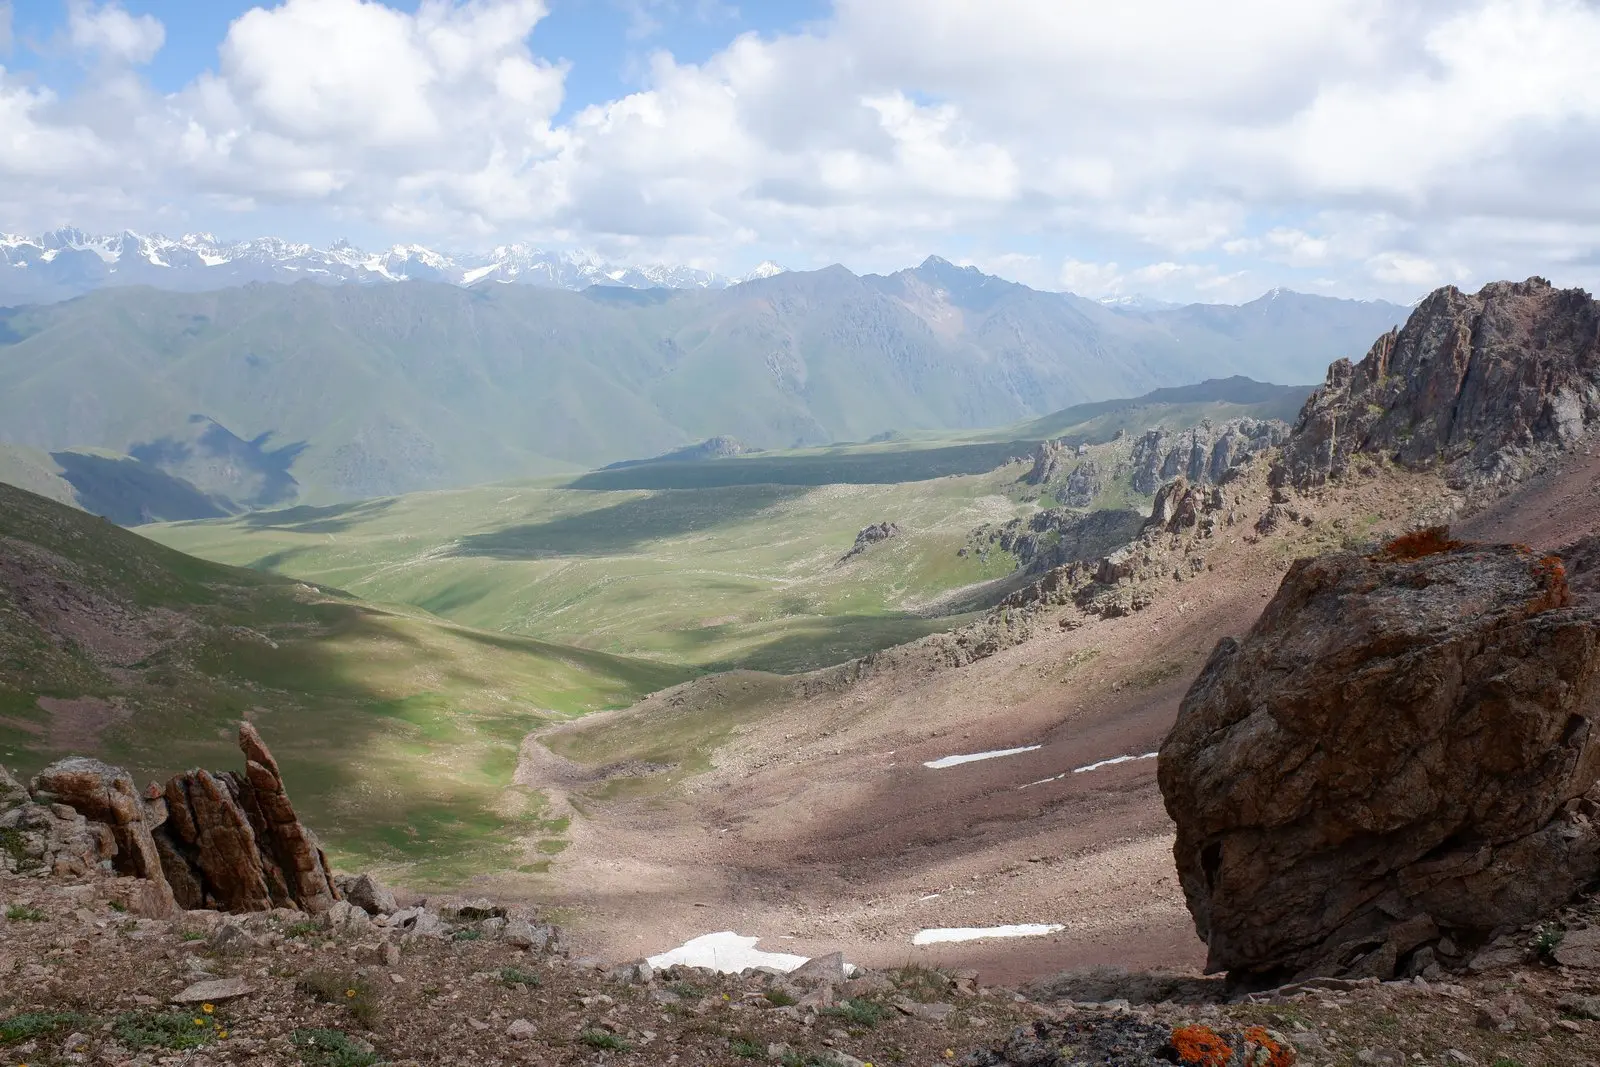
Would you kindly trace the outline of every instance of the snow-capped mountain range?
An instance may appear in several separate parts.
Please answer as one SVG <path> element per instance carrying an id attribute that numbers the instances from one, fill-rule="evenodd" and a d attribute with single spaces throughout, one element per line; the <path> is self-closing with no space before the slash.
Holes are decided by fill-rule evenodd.
<path id="1" fill-rule="evenodd" d="M 166 289 L 203 290 L 261 281 L 285 282 L 304 278 L 327 283 L 382 283 L 409 280 L 443 281 L 463 286 L 512 283 L 580 290 L 595 285 L 635 288 L 716 289 L 782 273 L 787 269 L 769 260 L 741 279 L 682 265 L 616 265 L 584 252 L 554 251 L 521 244 L 502 245 L 483 253 L 443 253 L 418 245 L 396 245 L 382 252 L 369 252 L 342 241 L 325 248 L 268 237 L 236 242 L 221 241 L 209 233 L 192 233 L 176 238 L 126 231 L 110 235 L 90 234 L 76 228 L 62 228 L 35 237 L 0 234 L 0 305 L 65 299 L 102 286 L 144 284 Z"/>

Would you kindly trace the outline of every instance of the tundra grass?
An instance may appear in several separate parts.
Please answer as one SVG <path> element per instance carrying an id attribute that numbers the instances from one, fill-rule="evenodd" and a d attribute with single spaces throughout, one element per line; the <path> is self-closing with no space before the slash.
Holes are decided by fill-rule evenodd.
<path id="1" fill-rule="evenodd" d="M 924 608 L 942 593 L 1009 574 L 1013 562 L 998 551 L 985 559 L 957 554 L 974 526 L 1032 512 L 1016 487 L 1021 464 L 996 471 L 898 484 L 840 485 L 736 485 L 689 489 L 586 491 L 545 484 L 496 486 L 409 495 L 328 514 L 329 509 L 294 509 L 227 520 L 140 528 L 157 540 L 195 554 L 342 588 L 370 600 L 408 604 L 467 625 L 605 652 L 718 671 L 737 667 L 796 673 L 959 625 Z M 863 526 L 894 521 L 903 533 L 842 562 Z"/>

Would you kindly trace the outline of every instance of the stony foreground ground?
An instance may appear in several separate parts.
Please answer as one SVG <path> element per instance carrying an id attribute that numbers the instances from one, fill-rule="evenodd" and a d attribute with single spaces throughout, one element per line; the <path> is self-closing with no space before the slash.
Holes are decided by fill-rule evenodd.
<path id="1" fill-rule="evenodd" d="M 0 875 L 0 1064 L 240 1064 L 369 1067 L 377 1063 L 490 1066 L 516 1064 L 818 1064 L 1068 1064 L 1080 1060 L 1054 1057 L 1071 1024 L 1201 1026 L 1224 1032 L 1264 1026 L 1294 1045 L 1300 1063 L 1399 1066 L 1415 1063 L 1497 1067 L 1600 1064 L 1600 931 L 1587 911 L 1567 915 L 1569 949 L 1538 963 L 1535 955 L 1460 981 L 1388 983 L 1325 980 L 1227 1003 L 1218 980 L 1101 970 L 1070 975 L 1019 992 L 982 987 L 977 976 L 915 968 L 863 974 L 839 985 L 798 983 L 770 975 L 723 976 L 682 968 L 652 973 L 519 948 L 459 922 L 425 937 L 363 922 L 341 928 L 285 910 L 242 918 L 193 913 L 168 922 L 134 917 L 109 905 L 97 888 Z"/>

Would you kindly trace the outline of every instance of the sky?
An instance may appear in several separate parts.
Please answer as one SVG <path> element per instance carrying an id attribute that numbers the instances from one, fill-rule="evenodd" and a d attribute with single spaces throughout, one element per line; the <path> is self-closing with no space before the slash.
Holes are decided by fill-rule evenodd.
<path id="1" fill-rule="evenodd" d="M 591 251 L 619 263 L 678 262 L 739 275 L 767 258 L 799 270 L 839 263 L 859 272 L 896 270 L 935 254 L 1040 288 L 1106 296 L 1238 302 L 1278 286 L 1338 296 L 1412 301 L 1432 288 L 1538 275 L 1596 290 L 1600 270 L 1600 0 L 945 0 L 281 0 L 0 0 L 0 232 L 34 234 L 65 224 L 95 231 L 185 232 L 474 251 L 513 241 Z"/>

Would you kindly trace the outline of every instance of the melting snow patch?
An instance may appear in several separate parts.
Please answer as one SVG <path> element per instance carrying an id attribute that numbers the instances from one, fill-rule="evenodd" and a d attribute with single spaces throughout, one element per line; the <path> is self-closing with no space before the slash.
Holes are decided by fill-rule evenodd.
<path id="1" fill-rule="evenodd" d="M 1140 760 L 1155 758 L 1160 754 L 1157 752 L 1151 752 L 1136 756 L 1126 755 L 1100 761 L 1086 766 L 1075 768 L 1072 773 L 1081 773 L 1098 769 L 1107 766 Z"/>
<path id="2" fill-rule="evenodd" d="M 1062 924 L 1019 924 L 986 928 L 941 928 L 920 930 L 912 939 L 913 945 L 924 945 L 937 943 L 958 942 L 995 938 L 1041 936 L 1061 931 L 1065 928 Z"/>
<path id="3" fill-rule="evenodd" d="M 1136 756 L 1127 755 L 1116 757 L 1073 769 L 1070 773 L 1075 774 L 1091 771 L 1104 767 L 1123 763 L 1154 758 L 1158 756 L 1159 752 L 1152 752 Z M 1046 784 L 1067 777 L 1069 772 L 1063 773 L 1017 786 L 1019 790 L 1042 784 Z"/>
<path id="4" fill-rule="evenodd" d="M 808 961 L 808 957 L 790 954 L 765 952 L 754 947 L 761 938 L 742 936 L 730 930 L 697 937 L 668 952 L 647 959 L 652 967 L 663 968 L 676 964 L 713 969 L 723 973 L 736 974 L 748 967 L 768 966 L 787 972 L 794 970 Z"/>
<path id="5" fill-rule="evenodd" d="M 969 754 L 947 756 L 936 760 L 925 762 L 922 766 L 932 769 L 942 769 L 967 763 L 1018 754 L 1039 749 L 1041 745 L 1036 744 L 1027 746 Z"/>

